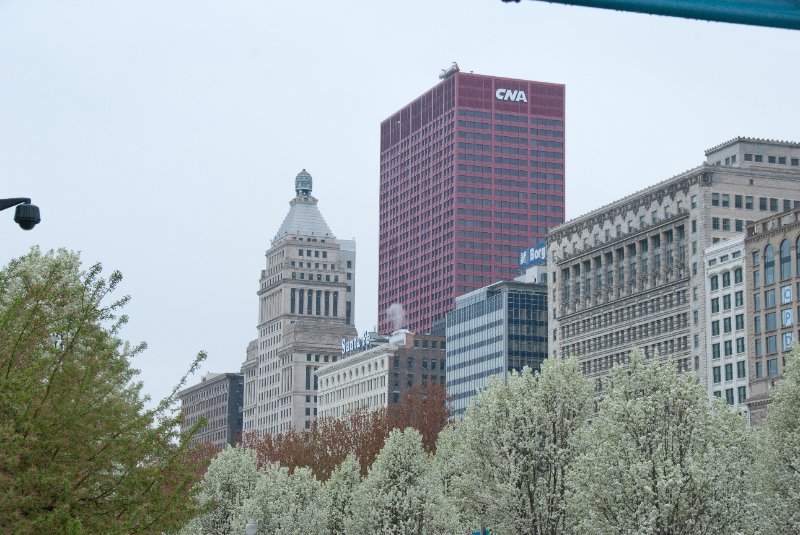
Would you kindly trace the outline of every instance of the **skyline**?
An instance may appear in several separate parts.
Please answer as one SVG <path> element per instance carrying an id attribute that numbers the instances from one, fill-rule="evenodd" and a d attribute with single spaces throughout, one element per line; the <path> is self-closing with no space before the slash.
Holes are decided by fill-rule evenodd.
<path id="1" fill-rule="evenodd" d="M 312 174 L 320 210 L 337 238 L 356 239 L 358 250 L 356 325 L 360 333 L 377 323 L 378 149 L 380 121 L 436 83 L 439 71 L 456 60 L 465 72 L 566 84 L 566 220 L 701 164 L 705 150 L 737 136 L 798 140 L 797 72 L 791 73 L 792 51 L 797 49 L 797 32 L 533 3 L 510 5 L 476 0 L 470 3 L 377 5 L 348 2 L 319 6 L 313 11 L 295 5 L 158 3 L 58 4 L 5 3 L 0 8 L 0 69 L 7 83 L 0 84 L 0 173 L 4 197 L 27 196 L 42 209 L 42 223 L 30 232 L 21 232 L 7 210 L 0 225 L 3 265 L 35 245 L 81 250 L 85 267 L 97 261 L 126 275 L 121 292 L 132 296 L 124 339 L 149 342 L 149 349 L 135 361 L 148 394 L 165 396 L 201 348 L 210 357 L 189 385 L 206 372 L 238 371 L 256 329 L 258 278 L 270 240 L 288 211 L 295 175 L 304 167 Z M 612 182 L 614 187 L 597 189 L 598 178 Z"/>

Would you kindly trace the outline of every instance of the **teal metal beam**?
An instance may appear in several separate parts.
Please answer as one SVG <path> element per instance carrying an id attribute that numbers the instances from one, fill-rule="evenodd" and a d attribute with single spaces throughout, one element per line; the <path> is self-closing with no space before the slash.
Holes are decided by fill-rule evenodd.
<path id="1" fill-rule="evenodd" d="M 552 3 L 565 4 L 676 17 L 720 22 L 800 30 L 800 0 L 599 0 L 538 0 Z"/>

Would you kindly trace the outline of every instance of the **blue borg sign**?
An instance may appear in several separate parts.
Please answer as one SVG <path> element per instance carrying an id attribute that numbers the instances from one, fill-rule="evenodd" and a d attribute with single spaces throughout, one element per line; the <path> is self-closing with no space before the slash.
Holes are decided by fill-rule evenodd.
<path id="1" fill-rule="evenodd" d="M 519 264 L 522 269 L 531 265 L 545 265 L 547 260 L 546 253 L 546 243 L 541 243 L 529 249 L 521 250 L 519 257 Z"/>

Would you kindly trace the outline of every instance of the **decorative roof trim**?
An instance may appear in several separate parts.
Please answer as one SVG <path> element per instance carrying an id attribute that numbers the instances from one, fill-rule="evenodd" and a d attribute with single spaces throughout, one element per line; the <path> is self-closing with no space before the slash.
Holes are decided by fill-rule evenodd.
<path id="1" fill-rule="evenodd" d="M 761 144 L 766 144 L 787 146 L 795 148 L 800 148 L 800 143 L 790 141 L 754 138 L 738 136 L 734 138 L 713 147 L 705 151 L 706 156 L 721 149 L 735 144 L 741 142 Z"/>
<path id="2" fill-rule="evenodd" d="M 588 226 L 590 228 L 608 218 L 614 219 L 617 215 L 624 214 L 642 204 L 647 204 L 653 200 L 660 200 L 668 195 L 674 197 L 678 190 L 688 191 L 689 187 L 696 183 L 706 186 L 711 184 L 711 171 L 719 171 L 716 167 L 703 164 L 695 168 L 669 178 L 591 211 L 570 220 L 552 229 L 548 234 L 546 242 L 551 244 L 572 233 L 574 227 L 584 228 Z"/>

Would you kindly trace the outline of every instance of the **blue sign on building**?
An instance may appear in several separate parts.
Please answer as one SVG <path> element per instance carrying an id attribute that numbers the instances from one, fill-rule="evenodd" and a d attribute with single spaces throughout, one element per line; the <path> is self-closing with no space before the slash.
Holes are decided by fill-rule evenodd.
<path id="1" fill-rule="evenodd" d="M 520 251 L 519 262 L 520 268 L 525 268 L 532 265 L 545 265 L 547 261 L 546 254 L 546 243 L 541 243 L 531 248 Z"/>

